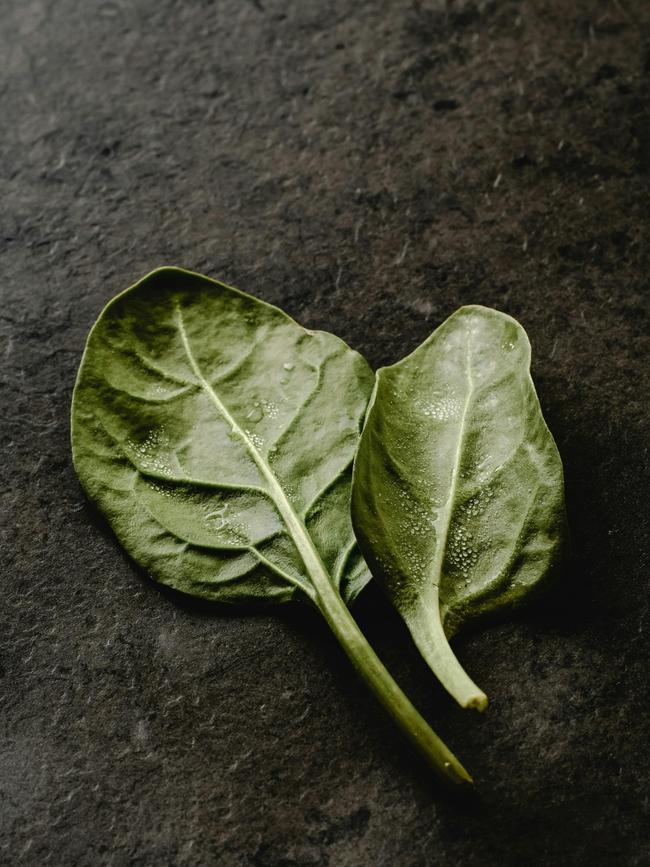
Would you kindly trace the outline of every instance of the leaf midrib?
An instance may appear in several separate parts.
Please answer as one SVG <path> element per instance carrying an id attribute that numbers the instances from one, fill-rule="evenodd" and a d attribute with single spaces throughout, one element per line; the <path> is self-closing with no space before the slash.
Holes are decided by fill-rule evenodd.
<path id="1" fill-rule="evenodd" d="M 176 323 L 184 349 L 193 372 L 202 387 L 220 414 L 231 426 L 232 432 L 242 440 L 269 488 L 269 494 L 288 528 L 291 537 L 302 560 L 316 595 L 331 588 L 331 579 L 302 521 L 289 501 L 281 485 L 272 470 L 245 431 L 238 423 L 202 372 L 192 350 L 185 326 L 181 308 L 176 304 Z M 313 601 L 316 601 L 314 595 L 310 594 Z"/>
<path id="2" fill-rule="evenodd" d="M 447 544 L 454 504 L 456 499 L 466 428 L 468 412 L 472 401 L 474 386 L 471 370 L 472 357 L 471 353 L 470 332 L 467 330 L 466 337 L 465 358 L 467 391 L 458 433 L 458 441 L 452 471 L 448 495 L 445 505 L 439 513 L 435 523 L 437 530 L 439 526 L 443 531 L 437 533 L 439 543 L 436 550 L 432 567 L 436 596 L 438 596 Z"/>

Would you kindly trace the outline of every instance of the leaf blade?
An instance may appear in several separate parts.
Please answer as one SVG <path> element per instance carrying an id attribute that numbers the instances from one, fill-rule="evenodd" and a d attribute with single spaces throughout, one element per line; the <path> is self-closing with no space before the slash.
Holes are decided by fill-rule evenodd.
<path id="1" fill-rule="evenodd" d="M 364 360 L 333 335 L 306 331 L 281 311 L 222 284 L 181 269 L 157 269 L 109 303 L 91 332 L 76 384 L 72 409 L 73 459 L 82 484 L 107 517 L 127 551 L 158 579 L 179 589 L 227 601 L 241 601 L 242 589 L 216 583 L 212 594 L 205 582 L 183 578 L 183 544 L 210 547 L 204 536 L 211 537 L 220 549 L 237 548 L 243 576 L 252 556 L 268 570 L 277 558 L 275 573 L 288 583 L 281 601 L 289 600 L 297 588 L 313 599 L 313 576 L 305 578 L 305 557 L 312 571 L 324 570 L 305 525 L 304 504 L 317 505 L 329 486 L 339 483 L 349 502 L 351 463 L 373 377 Z M 340 540 L 355 541 L 348 515 L 325 504 L 321 507 Z M 358 571 L 339 575 L 343 594 L 350 601 L 370 577 Z M 286 528 L 295 548 L 292 553 L 272 540 L 279 523 Z M 265 527 L 266 551 L 249 544 L 250 528 Z M 253 580 L 244 595 L 252 599 L 264 598 L 264 584 Z M 300 439 L 302 461 L 298 471 L 291 462 L 291 453 Z M 198 538 L 188 538 L 187 524 L 202 526 Z M 328 424 L 322 424 L 323 403 L 330 402 Z M 170 537 L 180 525 L 186 527 L 174 546 Z M 139 519 L 148 530 L 138 538 Z M 141 501 L 124 507 L 129 495 Z M 182 515 L 193 504 L 191 521 Z M 225 569 L 228 576 L 234 575 L 231 561 Z M 200 568 L 194 558 L 189 575 Z M 338 388 L 337 403 L 333 402 L 332 387 Z M 236 511 L 232 491 L 240 495 Z"/>
<path id="2" fill-rule="evenodd" d="M 530 374 L 530 346 L 524 330 L 511 316 L 471 305 L 456 312 L 407 358 L 378 372 L 353 472 L 353 522 L 364 557 L 405 621 L 419 649 L 445 687 L 463 706 L 484 708 L 488 700 L 465 673 L 448 646 L 447 638 L 464 624 L 505 607 L 516 607 L 548 573 L 560 557 L 565 531 L 562 466 L 557 449 L 543 419 Z"/>

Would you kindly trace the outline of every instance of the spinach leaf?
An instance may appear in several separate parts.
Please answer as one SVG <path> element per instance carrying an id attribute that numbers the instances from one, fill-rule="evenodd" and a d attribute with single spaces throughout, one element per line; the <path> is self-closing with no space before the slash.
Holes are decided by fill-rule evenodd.
<path id="1" fill-rule="evenodd" d="M 554 440 L 545 424 L 530 374 L 530 345 L 524 329 L 510 316 L 479 306 L 465 306 L 453 314 L 415 351 L 395 365 L 379 370 L 354 466 L 352 501 L 354 527 L 362 550 L 374 574 L 405 621 L 418 648 L 440 681 L 462 706 L 483 709 L 488 700 L 461 667 L 446 640 L 464 624 L 482 616 L 519 605 L 551 571 L 560 557 L 565 535 L 565 520 L 562 465 Z"/>
<path id="2" fill-rule="evenodd" d="M 74 464 L 83 487 L 108 520 L 125 550 L 157 580 L 190 595 L 231 603 L 258 601 L 281 603 L 297 598 L 316 605 L 368 685 L 441 777 L 454 784 L 471 781 L 467 773 L 405 697 L 368 644 L 346 607 L 370 578 L 355 541 L 350 516 L 351 467 L 374 377 L 364 359 L 332 334 L 305 330 L 279 310 L 216 281 L 172 267 L 155 271 L 110 302 L 91 331 L 78 374 L 72 405 L 72 441 Z"/>

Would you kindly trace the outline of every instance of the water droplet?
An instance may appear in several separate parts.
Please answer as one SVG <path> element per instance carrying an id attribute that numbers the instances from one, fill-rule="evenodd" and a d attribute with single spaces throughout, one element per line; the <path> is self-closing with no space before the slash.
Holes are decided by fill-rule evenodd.
<path id="1" fill-rule="evenodd" d="M 246 435 L 255 448 L 259 449 L 263 448 L 264 444 L 264 440 L 257 434 L 247 429 L 245 432 Z"/>
<path id="2" fill-rule="evenodd" d="M 262 406 L 259 401 L 256 401 L 246 414 L 246 419 L 253 423 L 257 423 L 263 419 L 264 415 L 264 410 Z"/>
<path id="3" fill-rule="evenodd" d="M 288 499 L 294 501 L 296 497 L 296 493 L 295 489 L 291 486 L 283 482 L 282 487 Z"/>
<path id="4" fill-rule="evenodd" d="M 279 411 L 278 407 L 275 403 L 268 401 L 261 401 L 260 404 L 265 415 L 272 419 L 277 417 Z"/>

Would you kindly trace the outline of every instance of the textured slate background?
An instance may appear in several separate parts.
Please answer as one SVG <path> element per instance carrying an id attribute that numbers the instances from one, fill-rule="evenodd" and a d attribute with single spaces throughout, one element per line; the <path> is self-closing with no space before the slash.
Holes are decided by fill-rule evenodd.
<path id="1" fill-rule="evenodd" d="M 0 4 L 0 226 L 2 398 L 2 586 L 0 596 L 0 863 L 10 865 L 223 865 L 236 867 L 650 865 L 648 662 L 648 237 L 650 154 L 650 3 L 627 0 L 448 2 L 441 0 L 218 0 L 3 0 Z M 412 348 L 462 302 L 490 304 L 519 317 L 531 336 L 541 402 L 565 460 L 574 553 L 561 591 L 522 618 L 458 640 L 458 653 L 493 701 L 484 718 L 462 712 L 435 686 L 390 610 L 372 590 L 359 602 L 357 616 L 400 682 L 477 776 L 477 798 L 457 803 L 430 783 L 416 759 L 364 691 L 326 629 L 310 612 L 227 613 L 172 599 L 135 570 L 85 502 L 70 465 L 67 416 L 74 376 L 87 331 L 106 300 L 149 270 L 171 262 L 214 275 L 282 306 L 306 325 L 335 331 L 377 365 L 392 362 Z"/>

